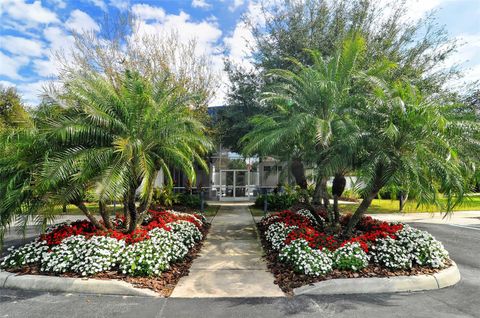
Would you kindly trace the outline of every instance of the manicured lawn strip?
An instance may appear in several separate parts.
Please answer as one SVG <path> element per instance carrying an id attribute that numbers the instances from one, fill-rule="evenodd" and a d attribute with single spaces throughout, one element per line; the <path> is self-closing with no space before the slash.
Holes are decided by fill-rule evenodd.
<path id="1" fill-rule="evenodd" d="M 74 205 L 67 205 L 66 207 L 66 211 L 67 212 L 63 213 L 63 206 L 59 205 L 52 208 L 50 208 L 50 212 L 52 212 L 55 214 L 73 215 L 77 215 L 84 214 Z M 85 204 L 88 208 L 93 214 L 98 214 L 99 209 L 98 207 L 98 203 L 94 202 L 86 202 Z M 122 206 L 123 205 L 117 204 L 115 208 L 115 210 L 113 205 L 107 205 L 106 209 L 113 215 L 114 215 L 114 211 L 116 213 L 122 213 Z"/>
<path id="2" fill-rule="evenodd" d="M 204 212 L 202 214 L 206 217 L 214 217 L 217 213 L 220 207 L 219 205 L 210 205 L 206 207 Z"/>
<path id="3" fill-rule="evenodd" d="M 390 213 L 394 213 L 399 212 L 399 204 L 398 200 L 381 199 L 375 199 L 369 208 L 368 213 L 375 214 Z M 437 206 L 433 205 L 425 206 L 419 206 L 417 209 L 417 203 L 413 201 L 408 201 L 404 209 L 404 213 L 435 212 L 443 212 L 441 208 Z M 465 199 L 462 205 L 456 206 L 453 211 L 463 211 L 480 210 L 480 196 L 470 196 Z M 349 213 L 353 213 L 360 203 L 356 204 L 340 204 L 340 209 L 344 212 Z M 445 199 L 441 199 L 441 202 L 445 202 Z"/>

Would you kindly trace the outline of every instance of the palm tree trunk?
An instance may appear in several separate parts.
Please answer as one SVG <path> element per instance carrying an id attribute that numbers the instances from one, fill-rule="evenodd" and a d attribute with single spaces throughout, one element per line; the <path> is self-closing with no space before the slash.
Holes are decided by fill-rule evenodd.
<path id="1" fill-rule="evenodd" d="M 403 212 L 405 205 L 408 199 L 408 193 L 401 192 L 399 196 L 399 212 Z"/>
<path id="2" fill-rule="evenodd" d="M 327 187 L 328 178 L 326 177 L 319 177 L 321 176 L 317 177 L 316 184 L 313 196 L 312 202 L 314 205 L 318 205 L 322 203 L 322 199 L 323 201 L 323 205 L 328 209 L 329 201 Z"/>
<path id="3" fill-rule="evenodd" d="M 105 202 L 99 201 L 99 211 L 106 228 L 109 229 L 113 229 L 113 225 L 110 218 L 110 214 L 106 208 Z"/>
<path id="4" fill-rule="evenodd" d="M 291 162 L 291 171 L 293 176 L 294 176 L 296 184 L 302 189 L 307 189 L 307 182 L 305 174 L 305 169 L 303 163 L 300 158 L 293 158 Z"/>
<path id="5" fill-rule="evenodd" d="M 127 200 L 127 207 L 130 221 L 129 222 L 127 229 L 127 233 L 132 233 L 137 227 L 138 221 L 138 217 L 137 210 L 135 202 L 135 189 L 130 189 Z"/>
<path id="6" fill-rule="evenodd" d="M 95 216 L 93 216 L 89 210 L 83 202 L 74 202 L 76 203 L 72 203 L 79 208 L 82 212 L 97 229 L 106 230 L 105 226 L 99 222 Z"/>
<path id="7" fill-rule="evenodd" d="M 131 219 L 130 221 L 130 216 L 128 208 L 128 202 L 127 195 L 124 195 L 123 198 L 123 212 L 125 219 L 125 223 L 124 225 L 125 229 L 128 229 L 130 225 Z"/>
<path id="8" fill-rule="evenodd" d="M 367 196 L 363 199 L 361 203 L 352 216 L 344 231 L 344 236 L 349 237 L 351 236 L 355 227 L 361 219 L 364 214 L 370 206 L 372 202 L 377 196 L 379 192 L 385 184 L 383 180 L 382 182 L 383 177 L 379 171 L 375 177 L 373 185 Z"/>
<path id="9" fill-rule="evenodd" d="M 337 224 L 339 223 L 340 219 L 340 214 L 338 206 L 338 195 L 333 195 L 333 203 L 334 219 L 334 223 Z"/>
<path id="10" fill-rule="evenodd" d="M 334 215 L 334 221 L 335 225 L 339 223 L 340 219 L 340 213 L 338 207 L 338 200 L 344 192 L 346 184 L 346 180 L 343 174 L 339 173 L 336 173 L 333 182 L 332 187 L 332 191 L 334 203 L 333 205 Z"/>

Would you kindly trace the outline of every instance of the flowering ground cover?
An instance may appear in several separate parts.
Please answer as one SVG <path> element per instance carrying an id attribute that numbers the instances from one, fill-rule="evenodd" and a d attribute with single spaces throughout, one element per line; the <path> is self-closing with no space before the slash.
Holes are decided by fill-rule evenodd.
<path id="1" fill-rule="evenodd" d="M 164 295 L 168 295 L 180 278 L 188 273 L 189 266 L 199 250 L 203 240 L 208 231 L 209 226 L 202 214 L 188 214 L 170 210 L 158 211 L 150 210 L 140 227 L 128 235 L 120 230 L 125 220 L 122 216 L 117 216 L 112 220 L 118 229 L 105 231 L 96 229 L 88 220 L 81 220 L 69 223 L 60 223 L 49 228 L 35 240 L 18 248 L 9 248 L 9 253 L 0 264 L 1 269 L 13 272 L 74 277 L 116 278 L 125 280 L 142 287 L 148 287 L 157 291 Z"/>
<path id="2" fill-rule="evenodd" d="M 265 251 L 269 268 L 275 276 L 275 281 L 285 293 L 290 293 L 295 288 L 318 281 L 335 278 L 375 277 L 427 274 L 436 272 L 451 265 L 448 253 L 440 242 L 427 232 L 419 230 L 404 224 L 383 222 L 368 216 L 362 218 L 356 228 L 353 237 L 345 238 L 337 234 L 332 234 L 323 228 L 325 222 L 318 224 L 317 219 L 309 210 L 302 209 L 297 211 L 286 210 L 266 216 L 257 224 Z M 347 225 L 351 215 L 341 216 L 341 226 Z M 317 212 L 321 220 L 325 221 L 325 216 L 322 212 Z"/>

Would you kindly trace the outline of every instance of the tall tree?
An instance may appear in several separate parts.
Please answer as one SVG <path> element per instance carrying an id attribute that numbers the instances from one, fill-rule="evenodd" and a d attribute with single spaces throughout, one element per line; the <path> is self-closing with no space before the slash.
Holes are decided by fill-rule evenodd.
<path id="1" fill-rule="evenodd" d="M 284 69 L 272 70 L 273 83 L 264 94 L 264 101 L 276 106 L 277 111 L 270 116 L 259 116 L 255 118 L 256 127 L 243 138 L 246 143 L 245 151 L 274 151 L 278 149 L 293 153 L 300 149 L 300 160 L 316 165 L 317 175 L 317 182 L 314 197 L 314 203 L 318 203 L 323 197 L 324 205 L 328 206 L 327 180 L 331 174 L 336 174 L 341 179 L 343 174 L 352 166 L 352 157 L 350 148 L 353 144 L 345 145 L 344 151 L 339 154 L 332 151 L 340 149 L 339 145 L 332 145 L 341 135 L 344 139 L 351 135 L 350 127 L 356 124 L 350 120 L 348 114 L 353 105 L 359 102 L 362 87 L 359 83 L 365 81 L 379 82 L 376 76 L 392 66 L 388 61 L 382 61 L 373 68 L 362 72 L 357 68 L 366 46 L 364 40 L 359 34 L 352 34 L 343 44 L 334 56 L 327 58 L 322 57 L 318 51 L 309 51 L 311 61 L 306 65 L 293 57 L 290 62 L 298 67 L 294 70 Z M 336 216 L 330 218 L 332 223 L 338 223 L 338 210 Z M 341 189 L 336 183 L 336 191 Z M 337 200 L 339 195 L 334 195 Z"/>
<path id="2" fill-rule="evenodd" d="M 409 182 L 409 186 L 415 193 L 419 204 L 439 204 L 439 193 L 447 198 L 446 211 L 451 211 L 454 206 L 462 201 L 464 195 L 468 188 L 468 180 L 474 171 L 473 161 L 476 157 L 463 150 L 468 143 L 469 149 L 476 149 L 475 154 L 479 151 L 478 140 L 479 124 L 459 111 L 464 106 L 457 104 L 438 104 L 436 98 L 423 97 L 419 90 L 410 85 L 398 83 L 391 89 L 383 90 L 377 89 L 372 101 L 367 106 L 357 110 L 357 117 L 363 137 L 359 160 L 362 161 L 359 171 L 361 177 L 366 186 L 363 200 L 351 218 L 344 232 L 348 236 L 352 234 L 353 229 L 379 192 L 384 186 L 390 183 L 400 184 L 407 178 Z"/>
<path id="3" fill-rule="evenodd" d="M 236 92 L 236 100 L 242 100 L 244 94 L 247 101 L 250 96 L 242 92 L 256 91 L 259 84 L 262 91 L 275 79 L 265 77 L 271 69 L 296 70 L 296 65 L 291 61 L 290 56 L 308 67 L 312 62 L 308 49 L 318 51 L 321 56 L 330 57 L 334 55 L 345 38 L 354 31 L 361 34 L 366 44 L 364 58 L 359 61 L 358 69 L 370 69 L 380 61 L 389 61 L 397 66 L 384 75 L 389 82 L 393 82 L 401 78 L 409 81 L 427 93 L 445 94 L 443 84 L 458 73 L 456 68 L 444 69 L 438 66 L 456 49 L 457 44 L 449 39 L 444 28 L 437 24 L 432 14 L 416 22 L 408 18 L 408 13 L 403 1 L 388 1 L 387 5 L 371 0 L 348 0 L 332 1 L 310 0 L 292 0 L 294 1 L 263 2 L 260 19 L 256 16 L 246 20 L 254 36 L 254 43 L 250 44 L 252 52 L 255 73 L 259 80 L 246 83 L 241 76 L 232 79 L 235 84 L 240 83 L 251 87 Z M 298 157 L 297 166 L 301 167 L 309 163 Z M 272 150 L 282 152 L 281 147 Z M 238 107 L 235 112 L 244 110 Z M 324 183 L 321 177 L 318 182 Z M 292 148 L 295 153 L 299 150 Z"/>
<path id="4" fill-rule="evenodd" d="M 181 86 L 172 87 L 171 83 L 150 83 L 137 73 L 127 71 L 120 85 L 115 86 L 101 75 L 87 73 L 72 79 L 58 94 L 53 101 L 65 106 L 65 110 L 56 115 L 44 114 L 35 131 L 27 133 L 25 137 L 5 140 L 6 148 L 17 156 L 0 161 L 0 170 L 2 174 L 0 188 L 1 199 L 0 212 L 4 228 L 17 217 L 37 215 L 48 204 L 74 204 L 99 228 L 112 228 L 109 217 L 104 205 L 113 198 L 123 198 L 127 217 L 126 232 L 134 231 L 145 215 L 150 205 L 154 182 L 158 170 L 163 169 L 170 181 L 169 168 L 173 167 L 184 172 L 190 180 L 195 180 L 195 163 L 207 169 L 203 157 L 212 145 L 205 134 L 205 127 L 194 116 L 189 106 L 192 96 Z M 99 208 L 103 223 L 98 220 L 84 203 L 85 192 L 93 188 L 99 195 Z M 32 159 L 34 165 L 20 165 Z"/>
<path id="5" fill-rule="evenodd" d="M 13 128 L 18 128 L 27 127 L 31 125 L 31 120 L 29 115 L 21 101 L 21 99 L 14 87 L 6 87 L 0 84 L 0 130 L 4 129 Z"/>
<path id="6" fill-rule="evenodd" d="M 262 86 L 262 79 L 253 71 L 249 71 L 233 64 L 227 61 L 225 69 L 229 77 L 231 84 L 228 94 L 225 107 L 222 107 L 216 116 L 216 124 L 220 141 L 224 147 L 227 147 L 236 152 L 240 152 L 241 148 L 238 141 L 253 128 L 250 122 L 251 117 L 269 111 L 259 105 L 260 90 Z"/>
<path id="7" fill-rule="evenodd" d="M 366 53 L 361 68 L 367 68 L 381 60 L 390 60 L 398 66 L 390 75 L 391 79 L 407 78 L 421 90 L 429 93 L 443 91 L 443 84 L 457 73 L 458 69 L 437 67 L 457 48 L 457 43 L 449 39 L 445 28 L 437 23 L 434 15 L 430 14 L 419 20 L 410 20 L 404 0 L 382 2 L 371 0 L 346 0 L 332 1 L 310 0 L 277 1 L 272 5 L 268 2 L 264 3 L 261 19 L 249 21 L 256 40 L 254 44 L 257 69 L 288 68 L 293 66 L 285 57 L 293 57 L 304 63 L 308 63 L 310 57 L 305 53 L 304 48 L 318 50 L 322 56 L 332 56 L 345 37 L 352 32 L 360 32 L 366 41 Z"/>

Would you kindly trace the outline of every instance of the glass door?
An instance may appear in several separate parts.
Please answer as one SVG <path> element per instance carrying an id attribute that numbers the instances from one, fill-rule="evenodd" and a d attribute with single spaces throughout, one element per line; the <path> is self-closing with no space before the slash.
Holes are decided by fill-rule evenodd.
<path id="1" fill-rule="evenodd" d="M 233 200 L 237 199 L 240 200 L 249 198 L 249 179 L 250 175 L 248 170 L 220 170 L 220 199 L 227 200 Z"/>
<path id="2" fill-rule="evenodd" d="M 248 171 L 235 171 L 235 197 L 245 197 L 248 195 L 247 186 L 247 177 Z"/>

